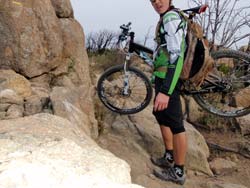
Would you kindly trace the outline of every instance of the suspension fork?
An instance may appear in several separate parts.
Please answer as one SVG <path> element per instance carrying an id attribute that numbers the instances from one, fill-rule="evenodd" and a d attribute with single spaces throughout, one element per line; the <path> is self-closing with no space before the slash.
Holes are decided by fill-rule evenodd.
<path id="1" fill-rule="evenodd" d="M 129 70 L 128 70 L 131 57 L 131 53 L 128 52 L 126 55 L 125 59 L 124 68 L 124 87 L 122 93 L 124 95 L 129 95 L 129 87 L 130 89 L 129 84 L 129 77 L 130 75 Z"/>
<path id="2" fill-rule="evenodd" d="M 122 94 L 126 96 L 130 94 L 129 87 L 130 89 L 129 82 L 129 75 L 130 77 L 129 69 L 131 56 L 134 51 L 134 47 L 133 43 L 134 39 L 134 34 L 135 36 L 134 32 L 130 32 L 129 35 L 130 38 L 128 46 L 129 48 L 125 58 L 124 69 L 124 87 L 122 93 Z"/>

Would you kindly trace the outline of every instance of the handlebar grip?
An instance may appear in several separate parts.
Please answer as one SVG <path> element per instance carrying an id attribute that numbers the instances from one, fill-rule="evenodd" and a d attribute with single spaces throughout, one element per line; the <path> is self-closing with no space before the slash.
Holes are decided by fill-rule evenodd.
<path id="1" fill-rule="evenodd" d="M 124 30 L 129 30 L 130 29 L 129 26 L 133 23 L 130 22 L 126 25 L 124 24 L 119 27 Z"/>
<path id="2" fill-rule="evenodd" d="M 132 23 L 130 22 L 125 26 L 129 27 Z"/>

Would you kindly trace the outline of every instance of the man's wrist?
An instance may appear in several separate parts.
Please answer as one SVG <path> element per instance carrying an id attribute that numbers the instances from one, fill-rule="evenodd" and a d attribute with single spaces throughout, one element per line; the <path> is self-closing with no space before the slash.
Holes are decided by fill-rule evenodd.
<path id="1" fill-rule="evenodd" d="M 168 90 L 164 89 L 161 88 L 159 92 L 165 95 L 170 96 L 172 95 L 168 93 Z"/>

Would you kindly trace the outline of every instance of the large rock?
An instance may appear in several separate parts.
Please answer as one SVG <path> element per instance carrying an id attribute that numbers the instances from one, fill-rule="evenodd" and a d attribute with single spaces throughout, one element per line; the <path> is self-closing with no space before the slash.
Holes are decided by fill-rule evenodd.
<path id="1" fill-rule="evenodd" d="M 21 2 L 4 1 L 1 5 L 2 12 L 0 19 L 1 26 L 0 29 L 0 56 L 1 60 L 0 64 L 0 68 L 12 69 L 21 74 L 27 78 L 37 78 L 46 75 L 46 77 L 51 77 L 47 81 L 50 87 L 57 78 L 64 75 L 69 77 L 76 86 L 83 85 L 87 88 L 90 86 L 89 69 L 88 59 L 84 44 L 84 34 L 81 25 L 72 17 L 73 11 L 69 0 L 49 1 L 51 0 L 39 0 L 33 1 L 29 0 L 25 0 Z M 65 16 L 61 19 L 56 16 L 56 12 Z"/>
<path id="2" fill-rule="evenodd" d="M 191 170 L 202 172 L 208 175 L 212 176 L 213 174 L 210 168 L 207 160 L 210 154 L 209 149 L 203 136 L 190 124 L 186 122 L 185 123 L 185 127 L 187 132 L 188 142 L 188 147 L 186 161 L 186 167 Z"/>
<path id="3" fill-rule="evenodd" d="M 54 114 L 63 117 L 67 119 L 71 122 L 76 125 L 81 129 L 84 130 L 85 133 L 90 136 L 90 135 L 94 138 L 96 138 L 98 134 L 97 129 L 97 123 L 93 114 L 94 109 L 90 99 L 84 97 L 89 96 L 85 93 L 89 91 L 88 90 L 72 88 L 58 87 L 54 87 L 50 97 L 52 102 Z M 85 104 L 89 104 L 88 106 Z"/>
<path id="4" fill-rule="evenodd" d="M 52 4 L 55 9 L 56 15 L 60 18 L 68 18 L 73 17 L 73 10 L 71 5 L 70 0 L 51 0 Z"/>
<path id="5" fill-rule="evenodd" d="M 186 134 L 187 132 L 188 146 L 186 164 L 187 169 L 190 169 L 195 171 L 199 171 L 209 175 L 213 175 L 209 167 L 207 160 L 209 156 L 209 150 L 205 140 L 203 136 L 190 124 L 185 121 Z M 163 144 L 159 126 L 156 122 L 154 117 L 151 112 L 151 108 L 145 110 L 137 115 L 133 116 L 133 120 L 139 133 L 143 138 L 145 142 L 146 150 L 153 154 L 158 154 L 164 152 Z"/>
<path id="6" fill-rule="evenodd" d="M 84 85 L 87 89 L 90 85 L 89 68 L 89 63 L 87 54 L 85 48 L 84 43 L 85 45 L 85 40 L 83 30 L 81 26 L 76 20 L 72 19 L 61 19 L 59 20 L 64 44 L 63 47 L 63 60 L 61 66 L 57 69 L 64 69 L 65 71 L 65 63 L 66 65 L 66 71 L 68 77 L 71 78 L 72 82 L 76 85 Z M 57 73 L 58 75 L 58 70 L 57 70 L 55 74 Z M 64 70 L 60 71 L 59 72 L 59 73 L 63 71 Z"/>
<path id="7" fill-rule="evenodd" d="M 241 132 L 243 135 L 249 135 L 250 133 L 250 114 L 248 114 L 248 115 L 237 118 L 237 121 L 239 125 Z"/>
<path id="8" fill-rule="evenodd" d="M 204 111 L 195 101 L 192 97 L 189 97 L 185 96 L 185 101 L 187 104 L 187 109 L 188 107 L 186 114 L 187 112 L 187 120 L 190 122 L 199 122 L 204 115 L 205 115 Z"/>
<path id="9" fill-rule="evenodd" d="M 1 171 L 0 178 L 0 187 L 8 188 L 15 187 L 31 188 L 35 187 L 38 188 L 51 187 L 55 188 L 78 187 L 99 188 L 103 187 L 116 188 L 140 188 L 140 186 L 131 184 L 130 172 L 130 168 L 127 163 L 117 158 L 109 152 L 100 148 L 82 131 L 75 125 L 65 119 L 55 116 L 47 114 L 36 114 L 38 115 L 10 120 L 6 120 L 0 121 L 0 167 Z"/>
<path id="10" fill-rule="evenodd" d="M 210 166 L 213 172 L 217 175 L 221 174 L 225 174 L 233 171 L 236 169 L 236 163 L 222 158 L 215 158 L 214 160 L 210 162 Z"/>
<path id="11" fill-rule="evenodd" d="M 0 28 L 0 56 L 1 60 L 0 67 L 11 68 L 29 78 L 37 76 L 50 71 L 59 65 L 61 61 L 63 45 L 62 34 L 58 20 L 50 0 L 39 0 L 33 1 L 29 0 L 25 0 L 21 2 L 4 1 L 2 14 L 0 18 L 1 27 Z"/>
<path id="12" fill-rule="evenodd" d="M 7 106 L 7 104 L 14 104 L 23 105 L 24 99 L 20 96 L 14 91 L 11 89 L 2 89 L 4 90 L 0 90 L 0 104 L 4 106 Z M 6 110 L 4 107 L 2 110 Z"/>
<path id="13" fill-rule="evenodd" d="M 4 70 L 0 72 L 0 90 L 7 89 L 11 89 L 23 98 L 24 102 L 23 106 L 24 110 L 23 115 L 27 116 L 43 112 L 53 113 L 53 109 L 56 114 L 68 117 L 81 125 L 85 124 L 91 127 L 91 131 L 86 129 L 86 133 L 91 133 L 93 137 L 97 137 L 97 124 L 95 120 L 92 97 L 93 91 L 89 75 L 89 67 L 88 59 L 84 44 L 84 35 L 82 27 L 73 17 L 73 11 L 71 5 L 70 0 L 25 0 L 23 1 L 2 1 L 0 5 L 1 10 L 0 25 L 0 68 L 8 69 L 12 69 L 20 74 L 16 74 L 13 70 L 8 72 Z M 63 87 L 75 92 L 74 99 L 67 103 L 67 110 L 63 112 L 58 109 L 58 105 L 59 101 L 53 98 L 53 103 L 52 105 L 49 97 L 55 95 L 54 92 L 58 86 Z M 1 118 L 5 117 L 9 106 L 5 103 L 1 105 Z M 17 108 L 9 110 L 10 117 L 18 117 Z M 69 114 L 65 115 L 66 112 L 73 112 L 77 117 Z M 71 97 L 64 95 L 65 99 Z M 71 95 L 73 93 L 69 92 L 67 94 Z"/>
<path id="14" fill-rule="evenodd" d="M 18 105 L 14 104 L 10 106 L 6 112 L 6 117 L 2 119 L 11 119 L 16 118 L 23 117 L 24 110 L 23 106 Z"/>
<path id="15" fill-rule="evenodd" d="M 113 118 L 106 119 L 105 128 L 104 126 L 103 134 L 99 143 L 106 148 L 108 148 L 118 156 L 123 159 L 124 159 L 131 165 L 132 169 L 132 174 L 134 174 L 135 179 L 140 178 L 138 177 L 144 173 L 140 174 L 138 169 L 135 169 L 139 166 L 146 172 L 150 172 L 150 159 L 150 155 L 162 156 L 165 149 L 162 140 L 160 129 L 152 113 L 151 108 L 148 108 L 143 111 L 137 114 L 128 116 L 116 116 L 112 119 Z M 188 141 L 188 148 L 186 162 L 186 168 L 190 170 L 198 171 L 211 176 L 213 174 L 209 167 L 208 161 L 207 160 L 209 156 L 209 150 L 205 140 L 203 136 L 189 123 L 185 122 L 185 126 L 187 131 Z M 138 160 L 145 161 L 143 165 L 134 163 L 134 160 L 129 157 L 131 155 L 138 155 Z M 116 136 L 116 141 L 111 134 L 106 133 L 109 132 L 113 132 Z M 122 144 L 120 140 L 124 140 L 123 147 L 121 146 Z M 128 154 L 124 154 L 127 150 L 128 147 Z M 113 146 L 117 144 L 117 147 Z"/>
<path id="16" fill-rule="evenodd" d="M 24 102 L 24 98 L 20 96 L 14 91 L 10 89 L 3 89 L 5 90 L 0 90 L 0 120 L 5 119 L 10 119 L 20 117 L 22 117 L 24 112 L 24 108 L 23 106 Z"/>
<path id="17" fill-rule="evenodd" d="M 31 96 L 32 92 L 31 85 L 29 81 L 23 76 L 19 74 L 18 74 L 12 70 L 1 70 L 0 68 L 0 91 L 7 89 L 11 89 L 12 90 L 19 96 L 23 98 Z"/>
<path id="18" fill-rule="evenodd" d="M 250 93 L 250 87 L 247 87 L 235 94 L 236 96 L 235 95 L 235 100 L 236 106 L 240 108 L 243 107 L 249 107 L 250 105 L 250 97 L 249 99 Z"/>

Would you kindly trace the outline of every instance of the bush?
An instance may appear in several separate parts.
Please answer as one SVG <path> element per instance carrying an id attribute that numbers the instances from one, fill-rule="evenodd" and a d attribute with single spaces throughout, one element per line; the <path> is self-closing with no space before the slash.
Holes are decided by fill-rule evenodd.
<path id="1" fill-rule="evenodd" d="M 90 61 L 91 65 L 94 69 L 101 70 L 105 70 L 110 67 L 115 65 L 122 64 L 124 60 L 124 57 L 125 55 L 121 53 L 117 50 L 106 50 L 102 55 L 94 53 L 88 54 L 89 56 Z"/>

